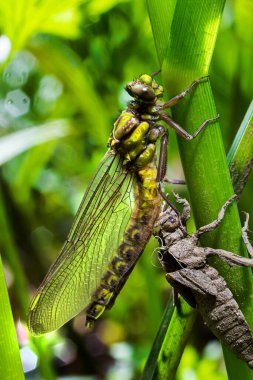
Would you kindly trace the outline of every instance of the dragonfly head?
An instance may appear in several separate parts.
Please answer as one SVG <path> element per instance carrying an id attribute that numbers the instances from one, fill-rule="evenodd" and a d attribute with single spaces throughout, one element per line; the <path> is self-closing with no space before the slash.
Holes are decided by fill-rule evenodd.
<path id="1" fill-rule="evenodd" d="M 125 88 L 128 93 L 138 101 L 140 101 L 144 103 L 155 103 L 157 99 L 163 95 L 163 87 L 158 84 L 153 78 L 153 77 L 147 74 L 142 74 L 138 79 L 127 84 L 126 88 Z"/>

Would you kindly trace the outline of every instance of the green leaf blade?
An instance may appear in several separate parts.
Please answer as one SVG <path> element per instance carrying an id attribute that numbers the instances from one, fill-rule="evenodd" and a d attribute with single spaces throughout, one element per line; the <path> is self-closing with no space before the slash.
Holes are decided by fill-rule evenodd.
<path id="1" fill-rule="evenodd" d="M 252 101 L 249 107 L 240 127 L 228 154 L 227 160 L 230 167 L 230 171 L 233 181 L 234 190 L 237 195 L 240 195 L 249 176 L 252 169 L 253 161 L 253 101 Z"/>
<path id="2" fill-rule="evenodd" d="M 194 80 L 208 73 L 223 9 L 225 2 L 216 0 L 211 3 L 207 1 L 201 0 L 195 2 L 178 0 L 174 2 L 173 21 L 171 14 L 167 15 L 167 22 L 171 25 L 166 25 L 155 28 L 157 21 L 154 16 L 158 11 L 150 13 L 151 22 L 157 47 L 166 41 L 166 48 L 157 49 L 162 68 L 163 83 L 170 97 L 180 93 Z M 233 192 L 233 188 L 226 161 L 226 156 L 218 123 L 216 122 L 206 128 L 194 141 L 188 142 L 178 138 L 178 142 L 183 166 L 191 199 L 192 207 L 197 226 L 205 225 L 216 218 L 220 208 Z M 217 113 L 210 85 L 207 81 L 200 85 L 185 99 L 172 109 L 173 119 L 192 135 L 206 119 L 213 118 Z M 234 203 L 229 209 L 223 222 L 219 229 L 205 236 L 202 242 L 203 246 L 217 247 L 238 253 L 242 252 L 241 233 L 241 228 L 238 211 Z M 252 325 L 252 303 L 250 297 L 246 296 L 252 291 L 252 271 L 239 268 L 234 268 L 232 276 L 227 266 L 219 265 L 219 270 L 233 292 L 248 320 Z M 226 359 L 230 379 L 246 378 L 253 378 L 252 373 L 243 362 L 238 360 L 236 366 L 232 366 L 234 356 L 230 351 Z M 153 377 L 156 378 L 169 378 L 169 373 L 176 370 L 168 364 L 167 371 L 167 377 Z M 181 340 L 185 340 L 186 329 L 175 344 L 181 345 Z M 172 334 L 176 327 L 172 321 L 169 327 L 168 333 Z M 158 368 L 165 348 L 163 345 L 158 362 Z M 160 30 L 164 30 L 167 36 L 160 37 Z M 184 318 L 185 327 L 188 323 L 188 318 Z M 166 8 L 158 10 L 162 13 L 166 12 Z M 160 24 L 166 17 L 160 17 Z M 154 7 L 156 3 L 149 1 Z"/>
<path id="3" fill-rule="evenodd" d="M 20 380 L 24 379 L 23 370 L 20 357 L 18 343 L 14 323 L 7 289 L 3 270 L 2 261 L 0 255 L 0 288 L 1 300 L 0 321 L 1 325 L 0 336 L 1 345 L 0 343 L 0 353 L 1 357 L 0 364 L 0 368 L 1 378 L 4 380 Z"/>

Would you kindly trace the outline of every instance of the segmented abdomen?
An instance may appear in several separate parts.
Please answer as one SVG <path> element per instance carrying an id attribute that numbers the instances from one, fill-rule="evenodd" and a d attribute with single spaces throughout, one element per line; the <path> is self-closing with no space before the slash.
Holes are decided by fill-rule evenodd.
<path id="1" fill-rule="evenodd" d="M 86 310 L 86 325 L 92 325 L 95 320 L 108 308 L 114 303 L 115 299 L 128 277 L 150 238 L 153 231 L 154 224 L 157 219 L 160 212 L 161 201 L 161 197 L 158 191 L 156 179 L 157 175 L 157 169 L 155 163 L 155 159 L 152 162 L 136 172 L 134 191 L 134 202 L 132 215 L 125 231 L 121 242 L 106 271 L 106 273 L 101 280 L 101 285 L 97 288 L 92 301 Z"/>
<path id="2" fill-rule="evenodd" d="M 247 362 L 250 368 L 253 368 L 253 338 L 249 327 L 239 307 L 225 281 L 213 267 L 205 266 L 202 270 L 206 276 L 217 289 L 217 297 L 200 295 L 193 291 L 200 312 L 204 320 L 211 331 L 239 357 L 243 360 Z"/>

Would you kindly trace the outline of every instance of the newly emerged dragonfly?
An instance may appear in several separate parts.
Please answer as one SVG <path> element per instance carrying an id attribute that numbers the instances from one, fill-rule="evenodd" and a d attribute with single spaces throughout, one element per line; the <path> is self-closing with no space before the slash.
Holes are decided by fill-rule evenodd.
<path id="1" fill-rule="evenodd" d="M 57 258 L 50 268 L 30 305 L 28 319 L 28 327 L 34 335 L 50 332 L 60 327 L 84 309 L 86 310 L 86 324 L 91 325 L 106 309 L 111 307 L 151 236 L 154 225 L 159 215 L 162 197 L 161 182 L 165 175 L 168 134 L 166 128 L 157 123 L 161 119 L 185 139 L 192 140 L 210 122 L 216 119 L 207 119 L 192 136 L 170 118 L 163 110 L 171 107 L 183 98 L 201 79 L 194 81 L 185 91 L 166 102 L 162 102 L 163 88 L 154 80 L 153 75 L 144 74 L 126 86 L 126 90 L 133 99 L 115 122 L 111 136 L 108 142 L 109 149 L 100 163 L 88 187 L 78 210 L 68 237 Z M 161 138 L 160 160 L 157 168 L 156 151 L 156 143 Z"/>

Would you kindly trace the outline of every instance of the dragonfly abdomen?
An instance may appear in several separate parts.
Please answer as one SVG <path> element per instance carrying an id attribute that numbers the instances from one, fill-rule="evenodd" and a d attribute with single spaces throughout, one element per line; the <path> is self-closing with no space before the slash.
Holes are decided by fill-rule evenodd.
<path id="1" fill-rule="evenodd" d="M 157 188 L 156 178 L 157 172 L 155 163 L 151 162 L 147 166 L 136 172 L 134 202 L 133 211 L 130 220 L 123 236 L 122 242 L 120 243 L 116 252 L 108 266 L 107 270 L 101 281 L 101 285 L 97 288 L 92 301 L 86 310 L 86 324 L 91 325 L 103 313 L 105 309 L 109 308 L 113 305 L 114 301 L 132 270 L 136 262 L 142 253 L 152 233 L 155 221 L 157 220 L 160 210 L 161 202 L 161 198 Z"/>

